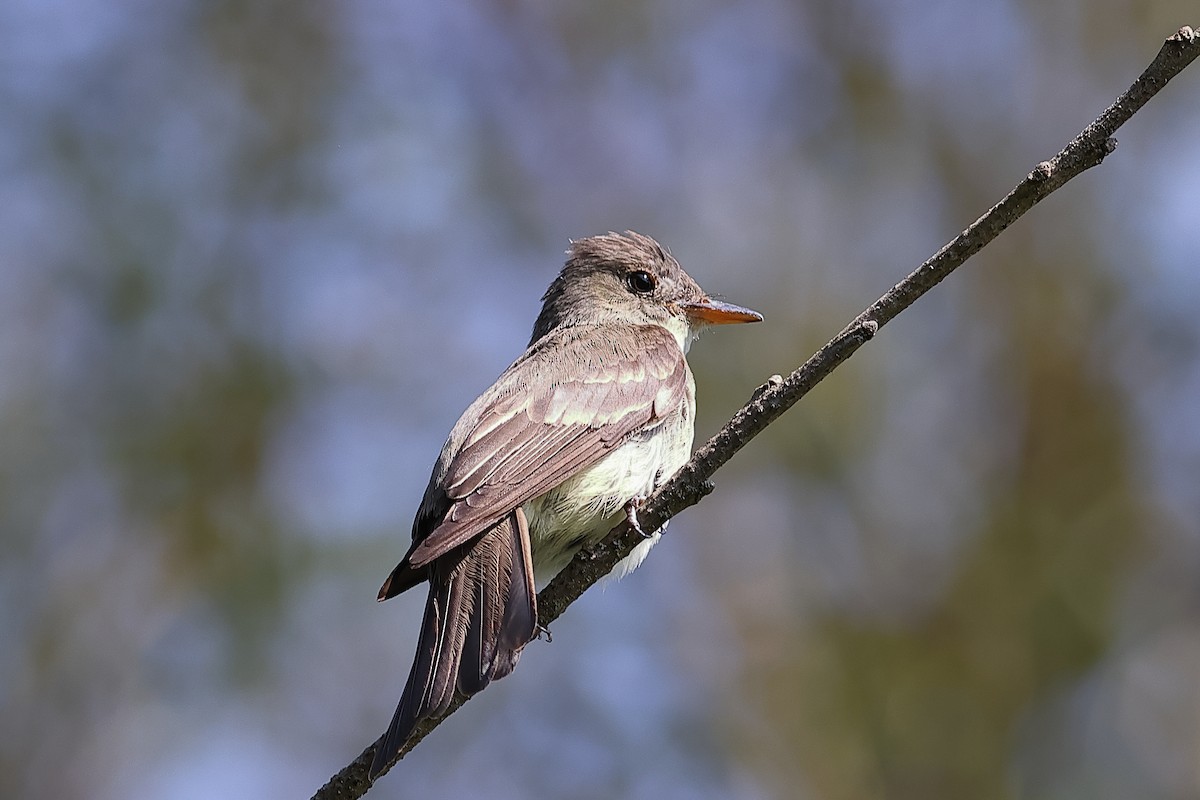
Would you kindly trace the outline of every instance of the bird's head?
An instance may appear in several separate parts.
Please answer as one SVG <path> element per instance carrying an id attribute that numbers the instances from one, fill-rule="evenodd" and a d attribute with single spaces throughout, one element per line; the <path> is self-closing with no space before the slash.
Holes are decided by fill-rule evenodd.
<path id="1" fill-rule="evenodd" d="M 543 297 L 543 307 L 535 325 L 532 337 L 535 341 L 554 329 L 570 325 L 590 325 L 612 322 L 623 322 L 636 325 L 657 324 L 671 331 L 685 351 L 693 338 L 707 325 L 762 321 L 761 315 L 751 310 L 711 299 L 683 269 L 672 255 L 652 238 L 627 230 L 624 234 L 610 233 L 572 241 L 566 263 Z"/>

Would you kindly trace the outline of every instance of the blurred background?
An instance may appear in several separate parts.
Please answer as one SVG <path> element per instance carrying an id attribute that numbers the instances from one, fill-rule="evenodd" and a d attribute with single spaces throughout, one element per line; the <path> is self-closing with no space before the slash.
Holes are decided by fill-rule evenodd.
<path id="1" fill-rule="evenodd" d="M 0 9 L 0 797 L 81 798 L 307 797 L 386 728 L 410 665 L 423 595 L 376 605 L 376 588 L 406 548 L 412 516 L 444 436 L 461 411 L 520 351 L 569 238 L 630 228 L 659 237 L 710 292 L 763 311 L 765 324 L 710 334 L 692 350 L 705 438 L 770 374 L 787 372 L 1081 129 L 1133 80 L 1176 27 L 1198 23 L 1194 0 L 947 3 L 628 0 L 607 3 L 168 0 L 8 0 Z M 526 652 L 516 673 L 473 700 L 374 788 L 370 797 L 609 798 L 1200 798 L 1200 269 L 1200 67 L 1193 66 L 1123 128 L 1115 155 L 1050 198 L 906 314 L 717 475 L 717 493 L 681 517 L 638 573 L 587 596 Z"/>

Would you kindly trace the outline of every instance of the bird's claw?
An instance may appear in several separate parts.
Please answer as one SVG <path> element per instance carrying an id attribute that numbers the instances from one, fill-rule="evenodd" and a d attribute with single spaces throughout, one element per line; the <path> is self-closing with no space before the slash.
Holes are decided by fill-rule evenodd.
<path id="1" fill-rule="evenodd" d="M 631 528 L 639 534 L 644 539 L 651 539 L 653 534 L 647 533 L 642 527 L 637 516 L 637 511 L 646 500 L 646 496 L 635 496 L 626 503 L 624 508 L 626 515 L 626 519 Z"/>
<path id="2" fill-rule="evenodd" d="M 547 643 L 552 643 L 552 635 L 549 629 L 537 622 L 535 630 L 534 639 L 540 639 L 544 638 Z"/>

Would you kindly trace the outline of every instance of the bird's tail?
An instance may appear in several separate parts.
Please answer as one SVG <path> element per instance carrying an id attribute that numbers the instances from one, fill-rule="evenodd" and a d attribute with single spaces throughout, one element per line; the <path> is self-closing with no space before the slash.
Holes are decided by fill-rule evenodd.
<path id="1" fill-rule="evenodd" d="M 538 622 L 527 519 L 519 507 L 481 535 L 429 565 L 429 593 L 414 662 L 393 720 L 374 756 L 369 779 L 373 780 L 391 765 L 421 720 L 442 716 L 449 707 L 456 690 L 467 697 L 483 689 L 491 681 L 508 675 L 516 665 L 521 650 L 535 635 Z"/>

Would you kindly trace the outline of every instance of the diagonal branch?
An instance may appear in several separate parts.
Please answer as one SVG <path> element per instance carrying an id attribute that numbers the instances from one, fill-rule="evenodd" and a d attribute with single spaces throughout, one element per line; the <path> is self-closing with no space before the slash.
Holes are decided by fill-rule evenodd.
<path id="1" fill-rule="evenodd" d="M 670 517 L 695 504 L 713 490 L 709 479 L 731 457 L 876 334 L 879 328 L 903 311 L 1045 197 L 1087 169 L 1097 165 L 1117 147 L 1112 134 L 1200 54 L 1200 34 L 1185 26 L 1166 41 L 1159 53 L 1131 87 L 1052 159 L 1039 163 L 1008 195 L 870 306 L 787 378 L 773 376 L 723 428 L 696 451 L 690 461 L 639 508 L 638 519 L 646 530 L 659 529 Z M 538 596 L 539 623 L 548 625 L 643 540 L 623 521 L 599 544 L 579 554 Z M 313 800 L 355 800 L 371 788 L 367 775 L 378 740 L 314 794 Z M 460 695 L 443 717 L 422 723 L 402 751 L 401 758 L 464 702 Z"/>

